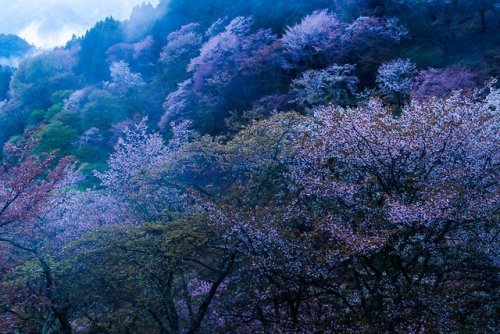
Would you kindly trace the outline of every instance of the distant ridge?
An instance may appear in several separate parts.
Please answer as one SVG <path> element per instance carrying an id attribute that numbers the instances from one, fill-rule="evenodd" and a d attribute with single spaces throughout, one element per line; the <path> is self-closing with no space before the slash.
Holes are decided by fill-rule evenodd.
<path id="1" fill-rule="evenodd" d="M 145 3 L 157 4 L 157 1 L 131 0 L 73 0 L 70 4 L 63 0 L 28 0 L 0 1 L 2 8 L 0 12 L 0 33 L 7 34 L 14 34 L 22 37 L 30 43 L 43 48 L 50 48 L 63 45 L 70 39 L 73 34 L 79 35 L 84 33 L 97 22 L 109 16 L 122 20 L 127 19 L 135 6 Z"/>

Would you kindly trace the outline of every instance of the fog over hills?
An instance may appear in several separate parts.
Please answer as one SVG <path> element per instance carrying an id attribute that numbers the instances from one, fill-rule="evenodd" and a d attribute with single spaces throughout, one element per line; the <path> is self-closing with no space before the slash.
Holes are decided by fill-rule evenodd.
<path id="1" fill-rule="evenodd" d="M 0 0 L 0 33 L 9 34 L 17 34 L 32 44 L 38 47 L 47 48 L 63 45 L 73 34 L 80 35 L 98 21 L 110 16 L 121 20 L 128 19 L 134 7 L 145 2 L 156 5 L 159 0 L 108 0 L 104 1 L 100 0 Z"/>

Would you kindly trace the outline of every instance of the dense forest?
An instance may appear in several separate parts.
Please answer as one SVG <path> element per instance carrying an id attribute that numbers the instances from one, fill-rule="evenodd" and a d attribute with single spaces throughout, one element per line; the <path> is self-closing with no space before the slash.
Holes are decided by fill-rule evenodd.
<path id="1" fill-rule="evenodd" d="M 0 34 L 0 333 L 192 333 L 500 333 L 499 161 L 500 97 L 500 1 L 490 0 L 163 0 L 156 6 L 145 4 L 135 8 L 129 20 L 105 19 L 59 48 L 39 51 L 17 36 Z"/>

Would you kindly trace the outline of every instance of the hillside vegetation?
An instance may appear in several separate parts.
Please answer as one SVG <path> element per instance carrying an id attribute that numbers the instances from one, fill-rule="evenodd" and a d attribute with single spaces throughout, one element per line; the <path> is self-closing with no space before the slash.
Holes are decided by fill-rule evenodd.
<path id="1" fill-rule="evenodd" d="M 266 1 L 262 0 L 174 0 L 136 7 L 128 21 L 107 18 L 61 47 L 26 58 L 17 68 L 0 65 L 0 333 L 498 333 L 499 199 L 499 150 L 500 3 L 493 0 L 353 0 Z M 20 40 L 0 36 L 0 59 L 5 50 L 14 48 L 7 58 L 31 47 Z"/>

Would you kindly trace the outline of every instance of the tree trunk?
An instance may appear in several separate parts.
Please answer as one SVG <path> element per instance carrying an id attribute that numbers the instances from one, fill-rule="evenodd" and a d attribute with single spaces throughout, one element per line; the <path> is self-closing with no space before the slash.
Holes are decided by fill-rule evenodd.
<path id="1" fill-rule="evenodd" d="M 236 256 L 236 252 L 229 256 L 230 257 L 225 267 L 219 276 L 212 285 L 210 290 L 208 294 L 200 306 L 194 321 L 191 326 L 187 333 L 192 334 L 198 333 L 199 329 L 211 303 L 219 287 L 230 272 L 234 264 Z"/>
<path id="2" fill-rule="evenodd" d="M 57 319 L 58 319 L 60 326 L 60 333 L 63 334 L 72 334 L 72 327 L 67 316 L 67 312 L 65 311 L 54 311 Z"/>

